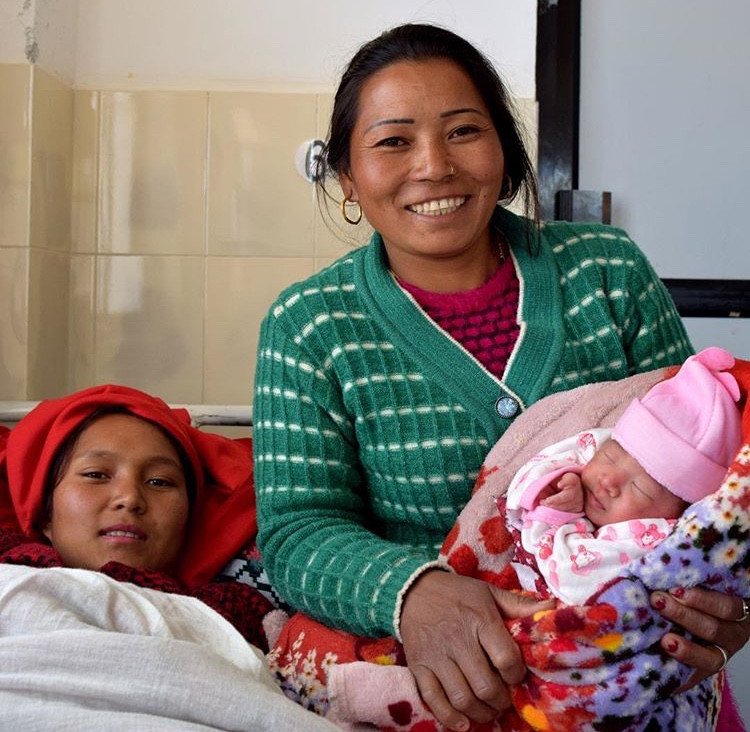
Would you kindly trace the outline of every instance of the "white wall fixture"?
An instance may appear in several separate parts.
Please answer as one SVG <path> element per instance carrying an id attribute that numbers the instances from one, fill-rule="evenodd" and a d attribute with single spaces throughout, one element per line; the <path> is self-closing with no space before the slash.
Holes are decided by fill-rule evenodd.
<path id="1" fill-rule="evenodd" d="M 295 167 L 298 173 L 309 182 L 314 183 L 322 177 L 320 167 L 321 154 L 324 147 L 324 142 L 319 139 L 314 139 L 303 142 L 297 149 L 295 156 Z"/>

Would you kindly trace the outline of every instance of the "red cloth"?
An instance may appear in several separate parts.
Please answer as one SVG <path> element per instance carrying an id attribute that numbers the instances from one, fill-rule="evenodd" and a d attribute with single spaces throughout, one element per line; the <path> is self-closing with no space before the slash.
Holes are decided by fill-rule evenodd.
<path id="1" fill-rule="evenodd" d="M 11 430 L 0 430 L 0 525 L 19 529 L 30 538 L 37 541 L 44 539 L 33 527 L 42 519 L 45 483 L 54 457 L 67 436 L 94 411 L 102 407 L 118 406 L 161 427 L 180 444 L 189 460 L 196 478 L 196 494 L 192 506 L 183 558 L 176 572 L 176 579 L 189 587 L 201 585 L 216 576 L 231 558 L 254 537 L 257 531 L 251 441 L 247 438 L 234 440 L 191 427 L 189 415 L 185 409 L 172 409 L 162 400 L 126 386 L 104 385 L 86 389 L 59 399 L 43 401 Z"/>

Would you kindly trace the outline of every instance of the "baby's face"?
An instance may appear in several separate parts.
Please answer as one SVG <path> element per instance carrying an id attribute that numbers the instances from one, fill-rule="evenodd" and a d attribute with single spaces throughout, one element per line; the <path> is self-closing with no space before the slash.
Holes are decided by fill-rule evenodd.
<path id="1" fill-rule="evenodd" d="M 189 514 L 189 504 L 184 470 L 176 450 L 161 430 L 151 423 L 131 415 L 115 414 L 101 417 L 84 430 L 75 444 L 63 477 L 53 490 L 51 516 L 44 533 L 61 556 L 65 566 L 96 570 L 111 560 L 133 567 L 170 572 L 178 565 Z"/>
<path id="2" fill-rule="evenodd" d="M 651 518 L 676 518 L 683 512 L 685 503 L 648 475 L 638 462 L 633 458 L 615 441 L 610 439 L 601 446 L 592 459 L 582 470 L 581 479 L 584 490 L 584 512 L 596 527 L 627 520 Z"/>

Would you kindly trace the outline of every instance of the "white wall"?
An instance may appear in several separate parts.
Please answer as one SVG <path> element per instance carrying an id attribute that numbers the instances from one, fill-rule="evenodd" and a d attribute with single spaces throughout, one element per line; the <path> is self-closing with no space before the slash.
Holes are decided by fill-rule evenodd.
<path id="1" fill-rule="evenodd" d="M 26 45 L 27 31 L 30 36 L 33 31 L 35 9 L 33 3 L 22 0 L 0 0 L 0 63 L 24 63 L 28 61 L 26 53 Z"/>
<path id="2" fill-rule="evenodd" d="M 580 188 L 613 191 L 613 223 L 624 227 L 644 249 L 662 277 L 750 279 L 750 249 L 746 225 L 750 184 L 750 44 L 746 41 L 750 20 L 750 4 L 745 0 L 582 0 Z M 696 348 L 720 344 L 744 359 L 750 358 L 750 319 L 685 319 Z M 729 664 L 731 683 L 745 719 L 750 723 L 750 647 L 746 647 Z"/>
<path id="3" fill-rule="evenodd" d="M 78 0 L 0 0 L 0 63 L 24 63 L 37 62 L 70 86 L 74 83 L 76 53 L 75 40 L 78 17 Z"/>
<path id="4" fill-rule="evenodd" d="M 324 0 L 318 3 L 296 0 L 269 3 L 264 0 L 0 0 L 0 63 L 37 62 L 68 84 L 83 89 L 242 89 L 288 91 L 331 91 L 346 60 L 361 43 L 388 27 L 399 23 L 428 21 L 447 26 L 468 38 L 490 56 L 517 97 L 535 97 L 536 0 L 473 0 L 469 3 L 458 0 L 381 0 L 376 3 L 353 4 L 348 0 Z"/>
<path id="5" fill-rule="evenodd" d="M 750 21 L 750 4 L 745 0 L 628 0 L 582 0 L 580 188 L 613 191 L 613 223 L 624 227 L 645 250 L 662 278 L 750 278 L 746 218 L 750 173 L 750 44 L 746 41 Z M 685 320 L 696 347 L 721 344 L 743 358 L 750 358 L 750 319 L 690 319 Z"/>
<path id="6" fill-rule="evenodd" d="M 350 53 L 364 41 L 389 26 L 403 22 L 430 20 L 452 28 L 477 44 L 494 59 L 517 96 L 534 98 L 536 0 L 384 0 L 357 4 L 348 0 L 324 0 L 315 4 L 305 0 L 267 2 L 257 0 L 78 0 L 76 87 L 83 88 L 239 88 L 293 90 L 297 87 L 330 90 Z"/>
<path id="7" fill-rule="evenodd" d="M 78 15 L 78 0 L 34 0 L 36 7 L 33 37 L 39 51 L 38 63 L 50 72 L 55 74 L 67 84 L 72 85 L 75 80 L 76 54 L 76 38 Z"/>

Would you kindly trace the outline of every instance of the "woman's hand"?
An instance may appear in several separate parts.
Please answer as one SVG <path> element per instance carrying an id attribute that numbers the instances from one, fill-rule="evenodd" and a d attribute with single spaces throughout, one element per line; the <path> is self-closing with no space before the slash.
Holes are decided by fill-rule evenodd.
<path id="1" fill-rule="evenodd" d="M 651 596 L 652 606 L 664 616 L 706 643 L 704 644 L 688 640 L 677 633 L 666 633 L 661 640 L 661 646 L 671 656 L 695 669 L 694 673 L 678 692 L 689 688 L 722 669 L 726 661 L 720 649 L 724 650 L 729 659 L 750 640 L 750 616 L 744 611 L 750 607 L 742 598 L 699 588 L 678 589 L 670 593 L 654 592 Z"/>
<path id="2" fill-rule="evenodd" d="M 414 676 L 422 698 L 438 720 L 449 729 L 461 731 L 469 729 L 470 721 L 488 722 L 510 705 L 510 698 L 507 685 L 519 682 L 526 673 L 519 650 L 504 626 L 503 617 L 522 617 L 554 606 L 552 601 L 541 602 L 493 587 L 479 580 L 439 570 L 431 570 L 420 577 L 407 592 L 402 609 L 400 628 L 407 664 Z"/>

